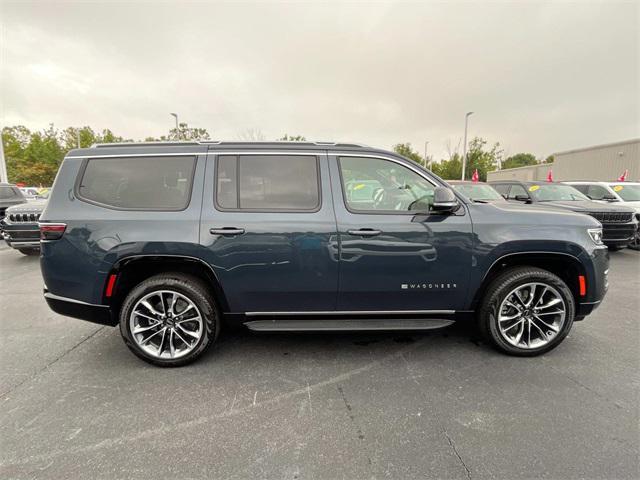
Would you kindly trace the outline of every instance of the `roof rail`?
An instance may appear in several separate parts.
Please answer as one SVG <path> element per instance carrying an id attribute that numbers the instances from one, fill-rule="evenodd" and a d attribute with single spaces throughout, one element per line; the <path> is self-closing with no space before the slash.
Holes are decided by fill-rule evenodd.
<path id="1" fill-rule="evenodd" d="M 101 143 L 95 143 L 89 148 L 104 148 L 127 147 L 169 146 L 188 145 L 288 145 L 311 145 L 325 147 L 331 146 L 335 147 L 368 148 L 368 145 L 353 143 L 341 143 L 326 141 L 259 141 L 255 142 L 235 141 L 207 140 L 197 140 L 193 141 L 162 141 L 140 142 Z"/>
<path id="2" fill-rule="evenodd" d="M 149 142 L 131 142 L 109 143 L 96 143 L 92 144 L 90 148 L 99 148 L 122 147 L 143 147 L 147 146 L 180 145 L 199 145 L 199 142 L 195 141 L 153 141 Z"/>

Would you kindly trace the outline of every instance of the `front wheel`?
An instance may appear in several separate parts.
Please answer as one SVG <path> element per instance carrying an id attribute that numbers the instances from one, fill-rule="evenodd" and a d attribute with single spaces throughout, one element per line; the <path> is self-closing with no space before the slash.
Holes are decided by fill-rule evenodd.
<path id="1" fill-rule="evenodd" d="M 575 312 L 575 302 L 571 291 L 563 280 L 551 272 L 533 267 L 516 267 L 501 274 L 492 282 L 488 288 L 479 313 L 479 326 L 482 333 L 498 350 L 511 355 L 522 356 L 533 356 L 545 353 L 559 345 L 569 333 L 573 323 Z"/>
<path id="2" fill-rule="evenodd" d="M 185 365 L 197 359 L 217 338 L 220 324 L 215 303 L 206 286 L 198 278 L 178 273 L 168 273 L 152 277 L 138 284 L 127 296 L 120 311 L 120 330 L 125 343 L 133 353 L 144 360 L 157 366 L 172 367 Z"/>

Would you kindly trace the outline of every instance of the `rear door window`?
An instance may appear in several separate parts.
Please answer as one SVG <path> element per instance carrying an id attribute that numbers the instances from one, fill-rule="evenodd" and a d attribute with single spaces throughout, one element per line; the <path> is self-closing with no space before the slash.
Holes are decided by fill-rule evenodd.
<path id="1" fill-rule="evenodd" d="M 119 209 L 136 210 L 184 210 L 190 201 L 195 163 L 195 156 L 160 156 L 150 157 L 98 158 L 87 160 L 77 190 L 78 197 L 87 201 Z"/>
<path id="2" fill-rule="evenodd" d="M 228 156 L 218 157 L 216 185 L 216 206 L 222 210 L 277 211 L 316 211 L 320 206 L 319 172 L 318 157 L 309 155 L 250 155 Z"/>

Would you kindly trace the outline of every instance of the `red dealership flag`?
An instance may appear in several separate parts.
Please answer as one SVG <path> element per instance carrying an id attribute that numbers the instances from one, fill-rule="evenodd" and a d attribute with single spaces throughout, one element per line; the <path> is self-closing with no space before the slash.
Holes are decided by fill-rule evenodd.
<path id="1" fill-rule="evenodd" d="M 472 177 L 472 182 L 478 182 L 479 180 L 478 170 L 476 168 L 475 170 Z"/>
<path id="2" fill-rule="evenodd" d="M 548 172 L 547 178 L 547 182 L 553 182 L 553 178 L 552 171 L 551 168 Z"/>
<path id="3" fill-rule="evenodd" d="M 628 171 L 626 168 L 624 172 L 618 179 L 618 181 L 624 182 L 627 179 Z"/>

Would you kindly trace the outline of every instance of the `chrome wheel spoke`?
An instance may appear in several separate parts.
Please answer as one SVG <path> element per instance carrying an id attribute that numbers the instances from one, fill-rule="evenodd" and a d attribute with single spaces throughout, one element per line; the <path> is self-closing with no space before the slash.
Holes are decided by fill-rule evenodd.
<path id="1" fill-rule="evenodd" d="M 191 343 L 186 341 L 178 332 L 179 331 L 175 330 L 175 333 L 182 342 L 188 347 L 190 347 L 192 345 Z"/>
<path id="2" fill-rule="evenodd" d="M 553 324 L 548 324 L 537 315 L 534 315 L 535 320 L 543 325 L 547 328 L 552 330 L 557 333 L 559 331 L 559 327 Z"/>
<path id="3" fill-rule="evenodd" d="M 169 344 L 170 357 L 173 358 L 174 358 L 175 354 L 174 335 L 174 329 L 171 329 L 170 331 Z"/>
<path id="4" fill-rule="evenodd" d="M 194 316 L 196 317 L 192 317 L 184 319 L 184 318 L 175 322 L 177 326 L 178 325 L 181 325 L 182 323 L 189 322 L 200 321 L 200 316 Z"/>
<path id="5" fill-rule="evenodd" d="M 162 332 L 162 336 L 157 351 L 157 355 L 160 356 L 162 355 L 162 351 L 166 334 L 167 328 L 163 328 Z"/>
<path id="6" fill-rule="evenodd" d="M 557 311 L 547 312 L 538 312 L 537 311 L 536 316 L 549 315 L 554 315 L 563 314 L 564 312 L 564 310 L 555 310 Z"/>
<path id="7" fill-rule="evenodd" d="M 145 327 L 139 326 L 133 329 L 132 332 L 134 334 L 139 334 L 158 327 L 162 325 L 161 322 L 157 322 L 153 324 Z"/>
<path id="8" fill-rule="evenodd" d="M 513 315 L 507 316 L 503 316 L 501 315 L 499 319 L 500 322 L 503 322 L 520 318 L 522 314 L 518 313 Z"/>
<path id="9" fill-rule="evenodd" d="M 541 310 L 545 310 L 553 306 L 563 302 L 561 298 L 558 297 L 553 299 L 546 304 L 539 307 L 537 307 Z"/>
<path id="10" fill-rule="evenodd" d="M 523 323 L 525 321 L 522 319 L 514 323 L 510 326 L 503 329 L 503 333 L 504 331 L 505 333 L 510 330 L 516 326 L 517 326 Z"/>
<path id="11" fill-rule="evenodd" d="M 150 311 L 153 315 L 158 316 L 162 315 L 162 313 L 158 311 L 145 299 L 139 303 L 142 305 Z"/>
<path id="12" fill-rule="evenodd" d="M 187 329 L 186 329 L 180 325 L 176 325 L 177 329 L 181 331 L 180 332 L 184 333 L 197 340 L 198 339 L 200 338 L 200 335 Z"/>
<path id="13" fill-rule="evenodd" d="M 141 346 L 145 345 L 154 337 L 160 333 L 162 333 L 164 334 L 165 329 L 166 331 L 166 327 L 159 330 L 157 331 L 146 337 L 146 338 L 139 342 L 139 343 Z"/>
<path id="14" fill-rule="evenodd" d="M 175 310 L 175 306 L 178 298 L 177 294 L 174 291 L 172 294 L 172 298 L 170 307 L 169 311 L 173 314 L 176 314 Z"/>
<path id="15" fill-rule="evenodd" d="M 155 322 L 159 322 L 159 320 L 158 319 L 147 315 L 140 312 L 141 311 L 136 311 L 135 310 L 134 315 L 140 316 L 148 320 Z"/>

